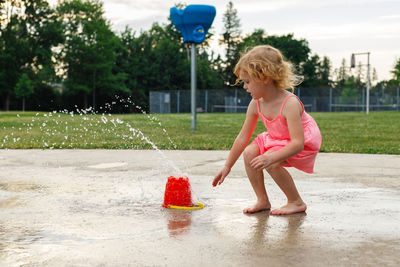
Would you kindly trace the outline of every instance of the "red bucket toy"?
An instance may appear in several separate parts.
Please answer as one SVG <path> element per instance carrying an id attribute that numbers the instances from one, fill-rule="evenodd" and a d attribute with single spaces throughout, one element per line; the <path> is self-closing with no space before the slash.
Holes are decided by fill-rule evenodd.
<path id="1" fill-rule="evenodd" d="M 194 207 L 192 200 L 191 193 L 191 188 L 188 177 L 181 177 L 177 178 L 173 176 L 169 176 L 167 182 L 164 197 L 164 202 L 162 205 L 163 207 L 168 208 L 172 206 L 187 207 Z"/>

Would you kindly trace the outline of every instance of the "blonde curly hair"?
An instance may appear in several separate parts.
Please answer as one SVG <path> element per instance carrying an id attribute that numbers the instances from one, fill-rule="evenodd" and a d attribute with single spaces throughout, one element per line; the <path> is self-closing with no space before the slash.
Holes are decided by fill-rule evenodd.
<path id="1" fill-rule="evenodd" d="M 241 56 L 241 57 L 234 69 L 234 73 L 237 77 L 235 85 L 238 85 L 241 81 L 240 72 L 243 71 L 247 72 L 251 77 L 263 81 L 267 78 L 271 78 L 277 88 L 284 90 L 289 89 L 293 91 L 295 86 L 299 85 L 303 80 L 302 76 L 295 74 L 295 70 L 293 64 L 285 60 L 279 50 L 269 45 L 260 45 L 252 48 Z"/>

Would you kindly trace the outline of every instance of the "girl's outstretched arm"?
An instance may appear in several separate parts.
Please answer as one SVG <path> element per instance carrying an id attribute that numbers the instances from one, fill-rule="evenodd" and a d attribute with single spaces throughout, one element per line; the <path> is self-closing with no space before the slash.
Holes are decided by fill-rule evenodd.
<path id="1" fill-rule="evenodd" d="M 214 187 L 221 184 L 229 173 L 231 169 L 236 162 L 239 157 L 246 147 L 250 140 L 256 126 L 258 118 L 257 104 L 255 100 L 251 100 L 246 113 L 246 118 L 241 130 L 237 136 L 233 144 L 227 159 L 224 166 L 218 173 L 214 178 L 212 184 Z"/>

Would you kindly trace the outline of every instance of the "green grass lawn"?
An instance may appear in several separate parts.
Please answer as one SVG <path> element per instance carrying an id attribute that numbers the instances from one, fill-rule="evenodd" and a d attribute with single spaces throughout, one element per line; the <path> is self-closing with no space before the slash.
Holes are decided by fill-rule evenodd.
<path id="1" fill-rule="evenodd" d="M 22 148 L 26 149 L 35 148 L 96 148 L 119 149 L 152 149 L 153 145 L 161 149 L 229 150 L 245 118 L 245 114 L 217 113 L 197 114 L 197 131 L 190 130 L 191 120 L 190 114 L 159 114 L 155 115 L 135 114 L 118 114 L 94 115 L 61 113 L 17 112 L 2 112 L 0 116 L 0 148 L 7 148 L 11 149 Z M 400 112 L 372 112 L 368 115 L 357 112 L 343 112 L 339 113 L 310 113 L 316 120 L 321 130 L 323 140 L 321 150 L 323 152 L 368 153 L 391 154 L 400 154 Z M 265 130 L 264 125 L 259 121 L 253 137 Z"/>

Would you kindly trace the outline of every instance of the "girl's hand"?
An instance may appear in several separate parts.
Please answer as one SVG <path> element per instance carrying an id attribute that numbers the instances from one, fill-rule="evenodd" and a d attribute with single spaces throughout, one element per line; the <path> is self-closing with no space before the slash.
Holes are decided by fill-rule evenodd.
<path id="1" fill-rule="evenodd" d="M 250 166 L 254 169 L 258 170 L 262 170 L 267 168 L 274 163 L 273 158 L 272 160 L 271 155 L 264 154 L 256 157 L 250 162 Z"/>
<path id="2" fill-rule="evenodd" d="M 224 180 L 227 175 L 229 174 L 231 169 L 226 166 L 224 166 L 214 178 L 213 182 L 212 183 L 213 187 L 214 187 L 221 184 Z"/>

